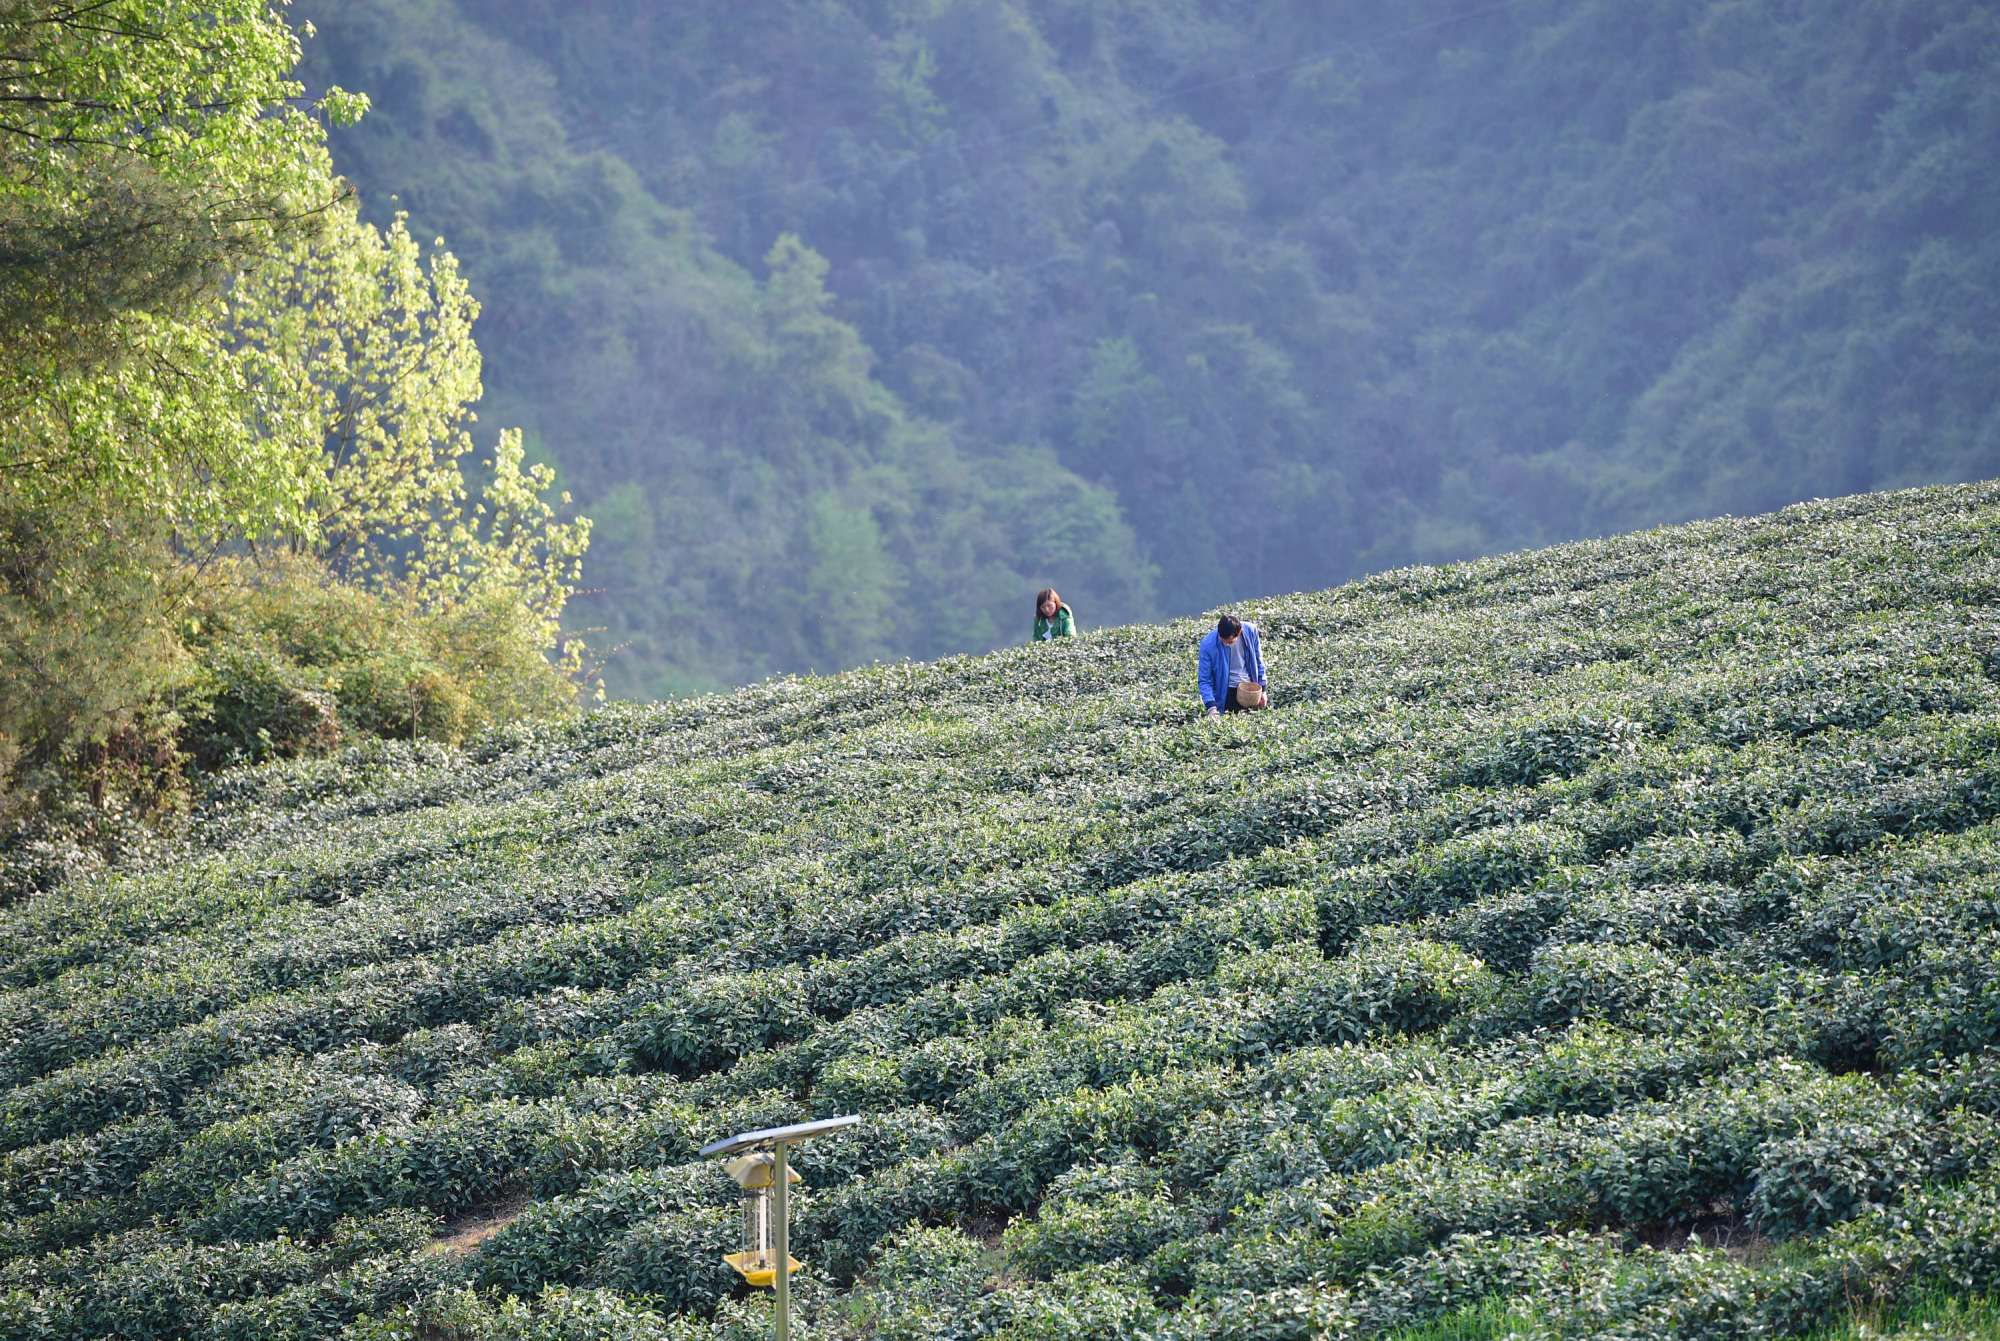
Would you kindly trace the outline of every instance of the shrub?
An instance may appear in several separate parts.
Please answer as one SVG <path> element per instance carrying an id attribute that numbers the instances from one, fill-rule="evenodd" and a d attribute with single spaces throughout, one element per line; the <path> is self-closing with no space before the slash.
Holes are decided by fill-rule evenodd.
<path id="1" fill-rule="evenodd" d="M 608 1244 L 595 1274 L 600 1283 L 626 1294 L 649 1296 L 670 1312 L 712 1313 L 717 1302 L 741 1287 L 741 1276 L 721 1258 L 741 1248 L 741 1217 L 733 1207 L 678 1211 L 643 1222 Z"/>
<path id="2" fill-rule="evenodd" d="M 1271 1023 L 1273 1044 L 1286 1047 L 1430 1030 L 1446 1023 L 1493 991 L 1490 973 L 1457 948 L 1414 939 L 1385 930 L 1365 934 L 1343 958 L 1322 963 L 1310 947 L 1283 947 L 1226 964 L 1217 975 L 1221 985 L 1269 994 L 1274 1000 Z"/>
<path id="3" fill-rule="evenodd" d="M 1142 1286 L 1135 1283 L 1129 1269 L 1092 1266 L 1065 1273 L 1050 1282 L 998 1290 L 975 1301 L 964 1314 L 966 1324 L 976 1334 L 999 1335 L 1026 1341 L 1089 1341 L 1093 1338 L 1114 1338 L 1118 1341 L 1135 1341 L 1157 1333 L 1166 1317 L 1158 1304 Z"/>
<path id="4" fill-rule="evenodd" d="M 204 767 L 326 753 L 350 737 L 421 738 L 459 744 L 490 725 L 522 717 L 559 715 L 574 708 L 577 687 L 545 655 L 546 638 L 534 612 L 511 594 L 498 592 L 441 608 L 336 580 L 312 562 L 293 558 L 280 563 L 226 565 L 197 608 L 192 645 L 200 669 L 188 731 L 188 748 Z"/>
<path id="5" fill-rule="evenodd" d="M 576 1192 L 533 1204 L 483 1246 L 474 1271 L 479 1283 L 503 1287 L 508 1293 L 531 1295 L 552 1284 L 576 1284 L 586 1278 L 606 1246 L 639 1223 L 677 1212 L 735 1207 L 738 1191 L 716 1167 L 705 1164 L 599 1175 Z"/>
<path id="6" fill-rule="evenodd" d="M 1190 1216 L 1173 1201 L 1159 1173 L 1137 1165 L 1096 1165 L 1075 1168 L 1056 1178 L 1035 1217 L 1010 1223 L 1003 1243 L 1011 1263 L 1026 1274 L 1046 1279 L 1057 1273 L 1089 1264 L 1120 1260 L 1136 1264 L 1167 1243 L 1187 1236 Z"/>
<path id="7" fill-rule="evenodd" d="M 989 1278 L 981 1263 L 986 1254 L 982 1244 L 952 1228 L 926 1228 L 914 1222 L 886 1241 L 856 1300 L 867 1316 L 872 1334 L 890 1341 L 930 1341 L 956 1334 L 962 1313 L 980 1296 Z"/>
<path id="8" fill-rule="evenodd" d="M 1601 760 L 1632 754 L 1646 734 L 1645 724 L 1614 715 L 1563 714 L 1547 720 L 1509 729 L 1491 744 L 1466 756 L 1449 780 L 1466 785 L 1501 787 L 1534 787 L 1546 779 L 1574 777 Z"/>
<path id="9" fill-rule="evenodd" d="M 879 1112 L 894 1109 L 907 1092 L 901 1070 L 892 1058 L 878 1056 L 848 1056 L 838 1060 L 819 1074 L 815 1088 L 816 1107 L 825 1117 L 854 1112 Z"/>
<path id="10" fill-rule="evenodd" d="M 1548 945 L 1534 955 L 1526 985 L 1528 1018 L 1537 1024 L 1552 1024 L 1581 1019 L 1641 1025 L 1656 1020 L 1688 986 L 1685 963 L 1671 954 L 1642 946 L 1578 943 Z"/>
<path id="11" fill-rule="evenodd" d="M 1827 1123 L 1809 1134 L 1773 1141 L 1763 1146 L 1748 1208 L 1762 1233 L 1777 1240 L 1811 1232 L 1897 1202 L 1924 1182 L 1931 1169 L 1937 1134 L 1926 1129 L 1914 1113 L 1892 1113 L 1873 1123 Z"/>

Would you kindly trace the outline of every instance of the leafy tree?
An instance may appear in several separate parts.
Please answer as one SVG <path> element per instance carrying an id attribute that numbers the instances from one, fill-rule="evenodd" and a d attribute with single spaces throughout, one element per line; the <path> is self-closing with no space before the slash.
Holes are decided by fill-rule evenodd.
<path id="1" fill-rule="evenodd" d="M 243 371 L 251 431 L 298 457 L 323 462 L 308 502 L 310 514 L 285 537 L 296 550 L 315 547 L 336 563 L 369 572 L 392 560 L 385 548 L 413 538 L 436 510 L 459 502 L 464 492 L 457 460 L 471 450 L 467 407 L 480 395 L 479 356 L 470 334 L 477 311 L 448 253 L 436 253 L 427 271 L 401 217 L 383 235 L 347 212 L 319 236 L 298 240 L 246 276 L 230 293 L 228 337 Z"/>
<path id="2" fill-rule="evenodd" d="M 326 157 L 322 119 L 351 121 L 367 102 L 333 88 L 308 105 L 294 76 L 300 37 L 265 0 L 153 4 L 6 1 L 0 13 L 0 671 L 0 844 L 72 851 L 120 846 L 122 809 L 156 819 L 185 795 L 184 745 L 202 765 L 327 749 L 358 733 L 460 739 L 484 723 L 570 707 L 581 648 L 549 661 L 590 524 L 559 517 L 550 466 L 524 467 L 520 434 L 502 434 L 479 478 L 468 482 L 470 403 L 480 395 L 474 304 L 444 251 L 425 263 L 400 220 L 385 234 L 360 221 Z"/>
<path id="3" fill-rule="evenodd" d="M 216 304 L 228 278 L 285 238 L 311 231 L 339 194 L 323 148 L 323 127 L 292 77 L 299 37 L 263 0 L 73 3 L 11 0 L 0 13 L 0 422 L 0 481 L 9 507 L 80 509 L 166 527 L 186 544 L 210 544 L 239 532 L 302 522 L 301 458 L 249 431 L 234 408 L 243 383 L 217 347 Z M 334 89 L 315 105 L 335 120 L 357 116 L 366 102 Z"/>
<path id="4" fill-rule="evenodd" d="M 328 174 L 321 124 L 300 101 L 298 35 L 265 0 L 71 0 L 9 0 L 0 10 L 0 318 L 9 335 L 9 363 L 32 355 L 64 362 L 105 348 L 88 340 L 89 332 L 132 312 L 169 313 L 263 254 L 274 239 L 313 221 L 340 193 Z M 366 106 L 365 99 L 332 88 L 316 105 L 335 120 L 352 121 Z"/>
<path id="5" fill-rule="evenodd" d="M 554 484 L 553 468 L 541 463 L 524 470 L 520 432 L 502 432 L 477 500 L 469 498 L 463 460 L 473 451 L 470 405 L 480 397 L 480 357 L 470 333 L 478 311 L 449 252 L 435 251 L 427 267 L 400 216 L 384 234 L 343 209 L 322 233 L 298 241 L 246 277 L 230 294 L 230 350 L 242 369 L 252 432 L 296 457 L 320 457 L 304 518 L 280 537 L 295 552 L 311 553 L 352 578 L 405 589 L 409 597 L 437 609 L 480 596 L 512 592 L 551 643 L 588 541 L 590 521 L 561 522 L 545 494 Z"/>
<path id="6" fill-rule="evenodd" d="M 10 0 L 0 8 L 0 535 L 0 616 L 8 657 L 0 699 L 0 753 L 10 754 L 16 783 L 153 720 L 142 734 L 172 733 L 174 716 L 155 707 L 190 670 L 175 627 L 196 572 L 184 562 L 240 534 L 306 521 L 306 459 L 253 433 L 242 415 L 243 378 L 220 344 L 219 296 L 230 275 L 284 237 L 310 230 L 341 190 L 330 174 L 321 125 L 291 77 L 299 38 L 262 0 L 209 4 Z M 331 89 L 317 106 L 334 117 L 356 115 L 363 102 Z"/>

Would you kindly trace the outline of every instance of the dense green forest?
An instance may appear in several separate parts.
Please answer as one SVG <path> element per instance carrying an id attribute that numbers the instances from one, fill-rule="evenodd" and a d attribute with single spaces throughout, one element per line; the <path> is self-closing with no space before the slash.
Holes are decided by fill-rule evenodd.
<path id="1" fill-rule="evenodd" d="M 1456 0 L 1385 8 L 1336 0 L 689 0 L 300 0 L 321 35 L 307 45 L 307 82 L 366 90 L 375 110 L 330 143 L 374 219 L 407 209 L 420 236 L 444 235 L 482 302 L 488 417 L 521 425 L 600 525 L 572 622 L 609 626 L 614 691 L 645 696 L 893 654 L 926 656 L 1025 637 L 1029 592 L 1053 581 L 1090 626 L 1337 581 L 1401 562 L 1449 559 L 1823 495 L 2000 473 L 2000 14 L 1972 0 Z"/>
<path id="2" fill-rule="evenodd" d="M 750 1341 L 770 1335 L 770 1304 L 721 1260 L 740 1236 L 736 1186 L 701 1144 L 732 1132 L 855 1112 L 863 1125 L 798 1149 L 799 1341 L 1208 1341 L 1993 1337 L 2000 1282 L 2000 485 L 1867 496 L 1443 567 L 1245 605 L 1263 630 L 1273 708 L 1210 722 L 1194 697 L 1189 621 L 1128 627 L 989 654 L 877 667 L 501 730 L 469 748 L 391 740 L 230 773 L 208 792 L 183 849 L 0 909 L 0 1337 L 12 1341 Z"/>

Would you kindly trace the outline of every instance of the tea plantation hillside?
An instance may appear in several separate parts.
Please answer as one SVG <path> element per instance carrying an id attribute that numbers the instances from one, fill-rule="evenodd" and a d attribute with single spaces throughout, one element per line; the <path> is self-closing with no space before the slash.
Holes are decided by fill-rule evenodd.
<path id="1" fill-rule="evenodd" d="M 735 1242 L 734 1186 L 696 1147 L 730 1131 L 859 1110 L 861 1130 L 806 1146 L 795 1244 L 806 1337 L 1792 1336 L 2000 1285 L 2000 500 L 1995 484 L 1844 500 L 1447 568 L 1413 569 L 1248 608 L 1263 630 L 1275 710 L 1211 723 L 1194 707 L 1192 623 L 1122 629 L 982 657 L 884 667 L 521 731 L 466 754 L 396 745 L 237 775 L 199 818 L 190 851 L 154 869 L 83 880 L 4 911 L 0 938 L 0 1337 L 697 1337 L 765 1334 L 767 1310 L 719 1259 Z"/>

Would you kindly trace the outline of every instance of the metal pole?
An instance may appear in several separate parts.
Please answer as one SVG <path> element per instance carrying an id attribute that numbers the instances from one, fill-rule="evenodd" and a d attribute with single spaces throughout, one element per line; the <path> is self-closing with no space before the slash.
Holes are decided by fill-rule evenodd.
<path id="1" fill-rule="evenodd" d="M 775 1145 L 776 1228 L 775 1321 L 775 1341 L 789 1341 L 789 1176 L 786 1144 L 778 1141 Z"/>

